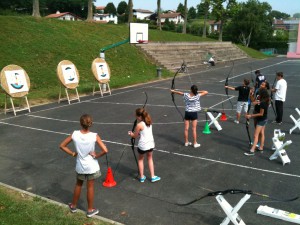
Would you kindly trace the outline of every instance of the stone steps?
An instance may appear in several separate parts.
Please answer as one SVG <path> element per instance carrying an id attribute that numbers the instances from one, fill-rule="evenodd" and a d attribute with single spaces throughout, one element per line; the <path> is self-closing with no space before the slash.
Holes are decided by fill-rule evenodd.
<path id="1" fill-rule="evenodd" d="M 230 42 L 164 42 L 151 42 L 147 44 L 137 44 L 136 46 L 139 48 L 158 65 L 170 70 L 174 71 L 179 68 L 183 61 L 187 64 L 189 68 L 199 68 L 208 66 L 203 62 L 207 61 L 210 55 L 214 55 L 217 63 L 220 62 L 224 62 L 234 60 L 243 59 L 249 57 L 244 52 Z"/>

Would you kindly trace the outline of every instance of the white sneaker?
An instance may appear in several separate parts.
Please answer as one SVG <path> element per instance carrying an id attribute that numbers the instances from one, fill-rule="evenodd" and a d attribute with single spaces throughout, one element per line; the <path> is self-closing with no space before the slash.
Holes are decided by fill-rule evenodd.
<path id="1" fill-rule="evenodd" d="M 197 143 L 192 146 L 195 148 L 197 148 L 201 146 L 199 143 Z"/>
<path id="2" fill-rule="evenodd" d="M 239 124 L 239 121 L 235 120 L 234 119 L 234 123 Z"/>
<path id="3" fill-rule="evenodd" d="M 191 146 L 193 144 L 191 142 L 187 142 L 183 145 L 185 146 L 188 147 L 186 146 Z"/>

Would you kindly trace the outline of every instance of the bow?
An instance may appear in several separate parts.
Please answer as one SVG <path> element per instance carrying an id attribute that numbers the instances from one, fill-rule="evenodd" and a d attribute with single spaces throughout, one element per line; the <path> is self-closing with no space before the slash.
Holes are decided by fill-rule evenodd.
<path id="1" fill-rule="evenodd" d="M 274 107 L 273 98 L 273 93 L 272 89 L 274 89 L 277 78 L 275 74 L 275 78 L 272 85 L 270 97 L 271 99 L 271 105 L 276 118 L 277 118 L 277 114 Z"/>
<path id="2" fill-rule="evenodd" d="M 229 189 L 222 191 L 218 191 L 210 192 L 204 195 L 189 202 L 185 203 L 176 203 L 176 205 L 181 206 L 185 206 L 190 205 L 207 197 L 215 196 L 219 195 L 232 194 L 250 194 L 254 195 L 271 199 L 276 201 L 283 202 L 288 202 L 296 200 L 300 197 L 297 196 L 292 198 L 286 199 L 279 199 L 268 195 L 250 191 L 250 190 L 231 189 Z"/>
<path id="3" fill-rule="evenodd" d="M 172 80 L 171 86 L 171 90 L 174 90 L 175 88 L 175 77 L 179 74 L 177 73 L 182 72 L 186 70 L 186 65 L 184 61 L 181 66 L 176 72 Z M 172 99 L 172 101 L 176 109 L 181 116 L 182 118 L 183 121 L 184 119 L 184 117 L 180 110 L 179 111 L 177 104 L 176 106 L 175 100 L 174 93 L 171 93 Z"/>
<path id="4" fill-rule="evenodd" d="M 137 159 L 134 148 L 135 146 L 135 138 L 131 138 L 131 147 L 135 160 L 137 165 L 138 171 L 139 172 L 138 162 Z M 134 132 L 137 124 L 137 120 L 136 118 L 133 124 L 132 130 L 130 131 Z M 146 105 L 148 100 L 148 96 L 146 92 L 144 92 L 146 96 L 146 99 L 144 104 L 142 108 L 144 109 Z"/>
<path id="5" fill-rule="evenodd" d="M 253 145 L 252 144 L 252 142 L 249 130 L 250 119 L 248 117 L 246 120 L 246 128 L 248 136 L 249 142 L 249 146 Z"/>
<path id="6" fill-rule="evenodd" d="M 225 81 L 225 82 L 224 86 L 228 86 L 228 80 L 231 73 L 234 67 L 234 62 L 232 59 L 232 66 L 229 72 Z M 228 90 L 229 89 L 225 88 L 225 92 L 229 101 L 230 101 L 232 108 L 233 111 L 233 104 L 230 99 L 228 94 Z"/>

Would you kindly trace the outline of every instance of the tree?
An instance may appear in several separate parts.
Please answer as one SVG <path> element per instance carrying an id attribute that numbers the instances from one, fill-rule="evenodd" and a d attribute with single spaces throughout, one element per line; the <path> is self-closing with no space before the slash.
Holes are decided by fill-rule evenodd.
<path id="1" fill-rule="evenodd" d="M 128 6 L 126 2 L 124 1 L 122 1 L 118 4 L 117 8 L 117 12 L 120 16 L 121 15 L 125 13 Z"/>
<path id="2" fill-rule="evenodd" d="M 185 34 L 186 34 L 187 19 L 188 14 L 187 10 L 188 12 L 187 7 L 187 0 L 185 0 L 184 9 L 184 21 L 182 33 Z"/>
<path id="3" fill-rule="evenodd" d="M 88 0 L 88 8 L 87 21 L 93 21 L 93 0 Z"/>
<path id="4" fill-rule="evenodd" d="M 161 0 L 157 0 L 157 25 L 159 30 L 162 30 L 161 23 Z"/>
<path id="5" fill-rule="evenodd" d="M 181 13 L 183 15 L 184 15 L 185 9 L 183 4 L 181 3 L 180 2 L 177 8 L 176 12 Z"/>
<path id="6" fill-rule="evenodd" d="M 238 5 L 239 9 L 237 13 L 233 17 L 228 29 L 228 33 L 232 34 L 232 40 L 238 42 L 239 42 L 248 47 L 252 43 L 253 47 L 258 45 L 258 43 L 272 38 L 272 26 L 271 28 L 272 21 L 272 17 L 270 16 L 271 8 L 269 4 L 265 2 L 261 3 L 257 0 L 249 0 L 245 3 L 241 3 Z"/>
<path id="7" fill-rule="evenodd" d="M 32 16 L 35 17 L 41 17 L 40 13 L 39 4 L 39 0 L 33 0 L 33 5 Z"/>
<path id="8" fill-rule="evenodd" d="M 290 15 L 276 10 L 272 10 L 270 14 L 270 15 L 272 18 L 281 19 L 286 19 L 290 17 Z"/>
<path id="9" fill-rule="evenodd" d="M 209 0 L 202 0 L 202 7 L 204 15 L 204 24 L 202 37 L 205 38 L 206 38 L 206 34 L 207 28 L 206 24 L 208 17 L 210 7 L 211 1 Z"/>
<path id="10" fill-rule="evenodd" d="M 190 7 L 192 8 L 189 8 L 188 13 L 188 19 L 196 19 L 197 13 L 196 14 L 196 9 L 194 7 Z"/>
<path id="11" fill-rule="evenodd" d="M 211 0 L 212 6 L 213 6 L 212 13 L 215 16 L 216 20 L 216 21 L 220 21 L 219 39 L 217 40 L 222 41 L 223 30 L 223 26 L 227 23 L 228 19 L 230 19 L 234 14 L 237 8 L 236 7 L 237 5 L 236 0 Z M 244 17 L 239 17 L 242 18 Z M 255 1 L 257 0 L 253 0 Z"/>
<path id="12" fill-rule="evenodd" d="M 127 9 L 128 13 L 128 23 L 134 22 L 133 21 L 133 0 L 128 0 L 128 11 Z"/>
<path id="13" fill-rule="evenodd" d="M 300 13 L 295 13 L 293 16 L 293 18 L 300 18 Z"/>
<path id="14" fill-rule="evenodd" d="M 111 2 L 107 4 L 105 8 L 104 13 L 106 13 L 116 15 L 117 13 L 117 11 L 113 3 Z"/>

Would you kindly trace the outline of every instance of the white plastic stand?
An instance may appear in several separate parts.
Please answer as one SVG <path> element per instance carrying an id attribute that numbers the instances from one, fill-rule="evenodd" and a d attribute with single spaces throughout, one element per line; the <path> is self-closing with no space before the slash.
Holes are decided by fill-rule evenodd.
<path id="1" fill-rule="evenodd" d="M 218 117 L 214 117 L 211 112 L 207 112 L 207 114 L 211 120 L 211 122 L 209 124 L 210 127 L 213 123 L 214 124 L 218 131 L 222 130 L 222 128 L 219 123 L 218 121 L 219 117 L 223 114 L 221 113 L 220 113 L 216 116 Z"/>
<path id="2" fill-rule="evenodd" d="M 297 120 L 291 115 L 290 114 L 290 118 L 294 121 L 295 125 L 294 127 L 290 129 L 289 133 L 291 134 L 296 128 L 299 128 L 300 130 L 300 118 Z M 300 116 L 300 112 L 298 108 L 295 108 L 295 109 L 299 115 Z"/>
<path id="3" fill-rule="evenodd" d="M 80 101 L 80 100 L 77 89 L 76 87 L 75 89 L 76 96 L 75 97 L 71 99 L 69 96 L 68 92 L 68 88 L 65 88 L 66 98 L 67 102 L 68 100 L 69 105 L 71 101 L 78 100 L 79 103 Z M 59 103 L 63 100 L 66 100 L 62 98 L 61 99 L 62 93 L 62 85 L 60 88 L 58 103 Z"/>
<path id="4" fill-rule="evenodd" d="M 264 206 L 260 205 L 257 210 L 257 214 L 268 216 L 278 219 L 284 220 L 286 221 L 295 223 L 300 224 L 300 215 L 293 213 L 292 213 L 278 209 L 273 208 L 266 206 Z"/>
<path id="5" fill-rule="evenodd" d="M 9 96 L 6 94 L 5 99 L 5 107 L 4 112 L 6 115 L 6 112 L 10 111 L 7 107 L 7 100 L 8 96 L 10 99 L 11 107 L 12 105 L 12 110 L 14 114 L 14 116 L 16 116 L 16 112 L 26 110 L 28 110 L 28 112 L 31 112 L 29 104 L 27 97 L 28 96 L 24 96 L 24 97 L 27 107 L 23 108 L 16 109 L 14 105 L 13 98 Z"/>
<path id="6" fill-rule="evenodd" d="M 223 196 L 224 195 L 220 195 L 216 196 L 216 199 L 220 205 L 227 216 L 223 221 L 221 224 L 222 225 L 226 225 L 230 223 L 230 221 L 235 225 L 246 225 L 238 214 L 238 212 L 246 201 L 252 196 L 250 194 L 246 194 L 238 203 L 234 208 L 227 202 Z"/>
<path id="7" fill-rule="evenodd" d="M 290 145 L 292 142 L 291 140 L 287 141 L 284 144 L 283 142 L 285 137 L 285 133 L 281 133 L 281 130 L 279 129 L 275 129 L 274 132 L 274 137 L 272 138 L 273 144 L 273 145 L 272 149 L 276 151 L 271 155 L 269 159 L 272 160 L 277 159 L 279 155 L 280 159 L 281 158 L 283 165 L 284 165 L 291 162 L 284 148 Z"/>

